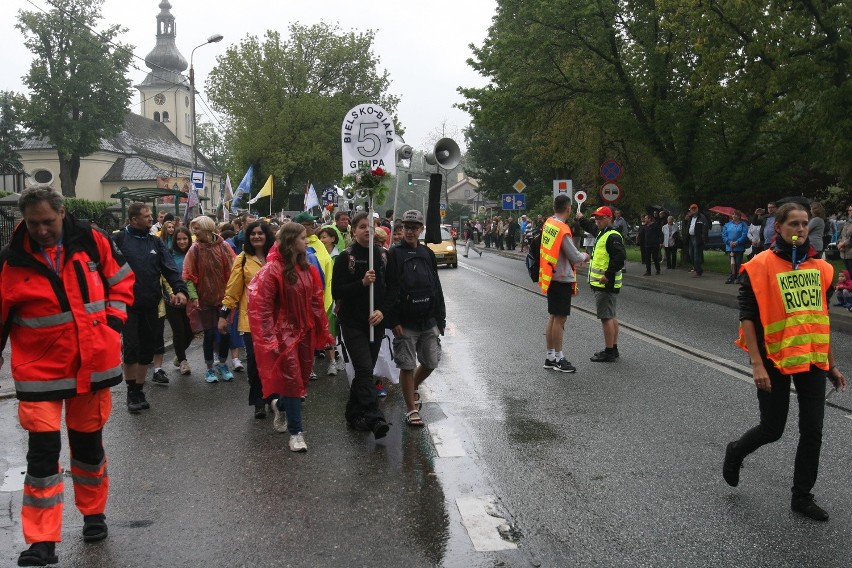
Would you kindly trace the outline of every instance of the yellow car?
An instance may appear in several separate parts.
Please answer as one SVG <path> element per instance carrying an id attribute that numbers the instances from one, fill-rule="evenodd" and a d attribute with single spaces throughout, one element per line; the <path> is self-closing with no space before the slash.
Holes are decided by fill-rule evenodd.
<path id="1" fill-rule="evenodd" d="M 456 243 L 448 230 L 442 227 L 441 232 L 442 243 L 436 244 L 426 244 L 432 250 L 436 257 L 437 262 L 439 266 L 443 264 L 456 269 L 458 265 Z M 425 227 L 419 238 L 421 242 L 425 242 Z"/>

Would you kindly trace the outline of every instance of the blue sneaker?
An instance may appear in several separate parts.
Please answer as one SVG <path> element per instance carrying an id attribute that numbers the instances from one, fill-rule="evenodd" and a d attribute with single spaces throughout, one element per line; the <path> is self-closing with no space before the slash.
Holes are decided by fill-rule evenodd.
<path id="1" fill-rule="evenodd" d="M 226 364 L 223 363 L 216 366 L 216 369 L 221 376 L 223 380 L 227 382 L 233 380 L 234 377 L 232 373 L 229 369 Z"/>
<path id="2" fill-rule="evenodd" d="M 205 381 L 208 383 L 217 383 L 218 381 L 218 377 L 216 373 L 213 369 L 208 369 L 205 376 Z"/>

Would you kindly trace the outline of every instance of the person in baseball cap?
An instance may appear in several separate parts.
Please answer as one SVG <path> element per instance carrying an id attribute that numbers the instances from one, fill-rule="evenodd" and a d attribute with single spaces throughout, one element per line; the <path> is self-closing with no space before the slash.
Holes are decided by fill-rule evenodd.
<path id="1" fill-rule="evenodd" d="M 615 217 L 610 207 L 606 206 L 600 206 L 592 213 L 592 217 L 602 218 L 604 217 L 608 217 L 611 219 Z"/>
<path id="2" fill-rule="evenodd" d="M 311 215 L 309 212 L 302 212 L 293 218 L 292 221 L 301 224 L 315 223 L 319 218 L 319 217 Z"/>
<path id="3" fill-rule="evenodd" d="M 424 225 L 424 219 L 423 215 L 420 211 L 416 210 L 407 210 L 403 215 L 401 220 L 404 225 L 409 224 L 415 224 Z"/>

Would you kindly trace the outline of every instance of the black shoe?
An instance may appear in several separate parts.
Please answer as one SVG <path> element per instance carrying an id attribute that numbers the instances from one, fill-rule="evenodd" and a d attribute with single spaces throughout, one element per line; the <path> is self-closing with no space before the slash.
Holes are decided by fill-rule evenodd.
<path id="1" fill-rule="evenodd" d="M 791 503 L 791 510 L 816 521 L 825 522 L 829 520 L 829 514 L 815 503 L 812 495 L 808 494 L 800 497 L 793 497 Z"/>
<path id="2" fill-rule="evenodd" d="M 552 369 L 556 368 L 558 362 L 554 359 L 548 359 L 546 358 L 544 363 L 543 368 L 548 369 Z"/>
<path id="3" fill-rule="evenodd" d="M 614 362 L 618 358 L 617 354 L 605 351 L 601 351 L 594 354 L 590 359 L 590 361 L 595 362 Z"/>
<path id="4" fill-rule="evenodd" d="M 105 520 L 105 514 L 98 514 L 94 515 L 84 515 L 83 538 L 85 542 L 96 542 L 107 538 L 108 534 L 108 529 Z"/>
<path id="5" fill-rule="evenodd" d="M 732 284 L 734 283 L 734 279 L 732 278 L 728 278 L 725 282 L 725 284 Z"/>
<path id="6" fill-rule="evenodd" d="M 143 409 L 143 407 L 139 397 L 139 391 L 135 390 L 135 385 L 128 388 L 127 397 L 127 406 L 128 410 L 132 413 L 137 413 Z"/>
<path id="7" fill-rule="evenodd" d="M 45 566 L 58 563 L 58 558 L 55 552 L 55 542 L 38 542 L 32 544 L 29 549 L 25 550 L 19 556 L 17 566 Z"/>
<path id="8" fill-rule="evenodd" d="M 734 448 L 735 442 L 732 442 L 727 445 L 723 465 L 723 476 L 725 480 L 730 486 L 734 487 L 738 486 L 741 467 L 742 469 L 742 459 L 737 460 L 734 456 Z"/>
<path id="9" fill-rule="evenodd" d="M 576 369 L 567 359 L 563 357 L 563 358 L 559 360 L 553 368 L 555 370 L 560 372 L 569 373 L 575 373 Z"/>
<path id="10" fill-rule="evenodd" d="M 319 352 L 318 350 L 317 357 L 320 359 L 325 359 L 326 357 L 326 352 L 322 350 L 320 350 Z"/>
<path id="11" fill-rule="evenodd" d="M 140 385 L 140 387 L 137 393 L 139 405 L 140 404 L 140 408 L 144 410 L 150 409 L 150 405 L 146 399 L 145 394 Z"/>
<path id="12" fill-rule="evenodd" d="M 594 353 L 593 356 L 601 356 L 607 354 L 608 354 L 617 360 L 620 356 L 620 352 L 616 350 L 608 352 L 606 350 L 602 350 L 602 351 Z"/>
<path id="13" fill-rule="evenodd" d="M 349 427 L 357 431 L 364 431 L 368 432 L 372 430 L 367 424 L 365 418 L 362 416 L 347 422 Z"/>
<path id="14" fill-rule="evenodd" d="M 152 381 L 159 384 L 166 384 L 170 383 L 169 378 L 163 369 L 159 369 L 153 373 Z"/>
<path id="15" fill-rule="evenodd" d="M 389 425 L 383 420 L 378 420 L 374 425 L 372 429 L 375 439 L 379 439 L 384 438 L 387 434 L 389 430 Z"/>
<path id="16" fill-rule="evenodd" d="M 255 410 L 254 415 L 255 419 L 265 419 L 267 415 L 266 413 L 265 406 L 264 404 L 257 404 L 259 405 L 255 405 Z"/>
<path id="17" fill-rule="evenodd" d="M 651 274 L 651 272 L 649 271 L 647 271 L 643 274 L 646 276 L 650 276 Z"/>

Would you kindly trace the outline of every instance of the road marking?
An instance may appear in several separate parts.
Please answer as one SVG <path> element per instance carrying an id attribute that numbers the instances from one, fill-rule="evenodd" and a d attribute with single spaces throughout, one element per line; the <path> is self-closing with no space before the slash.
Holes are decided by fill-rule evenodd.
<path id="1" fill-rule="evenodd" d="M 11 468 L 5 472 L 2 486 L 0 486 L 0 492 L 14 492 L 23 490 L 24 486 L 24 480 L 27 468 L 26 466 L 17 467 Z"/>
<path id="2" fill-rule="evenodd" d="M 457 498 L 456 503 L 462 518 L 462 524 L 466 529 L 476 551 L 483 552 L 517 549 L 517 545 L 501 537 L 500 530 L 502 524 L 504 531 L 509 529 L 509 524 L 497 511 L 495 496 L 486 495 L 481 497 L 470 496 Z"/>
<path id="3" fill-rule="evenodd" d="M 463 457 L 467 455 L 463 447 L 462 443 L 455 430 L 451 427 L 447 425 L 437 424 L 429 424 L 428 431 L 438 456 L 442 458 L 457 457 Z"/>

